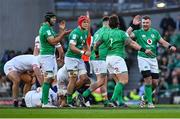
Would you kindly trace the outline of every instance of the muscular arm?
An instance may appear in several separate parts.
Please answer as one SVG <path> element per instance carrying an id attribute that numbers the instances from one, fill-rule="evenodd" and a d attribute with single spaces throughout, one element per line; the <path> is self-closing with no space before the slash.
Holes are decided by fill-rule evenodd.
<path id="1" fill-rule="evenodd" d="M 175 52 L 176 51 L 176 47 L 174 46 L 173 46 L 166 41 L 162 38 L 159 40 L 159 42 L 162 46 L 166 48 L 172 52 Z"/>
<path id="2" fill-rule="evenodd" d="M 129 27 L 126 32 L 126 34 L 127 32 L 130 37 L 131 38 L 135 38 L 135 34 L 131 31 L 133 31 L 133 28 L 131 27 Z"/>
<path id="3" fill-rule="evenodd" d="M 128 34 L 131 38 L 135 38 L 135 34 L 132 32 L 134 27 L 140 25 L 141 22 L 140 18 L 141 20 L 141 16 L 140 15 L 136 15 L 133 19 L 133 24 L 127 29 L 126 33 L 128 33 Z"/>
<path id="4" fill-rule="evenodd" d="M 81 54 L 81 50 L 78 48 L 77 48 L 75 43 L 70 43 L 70 46 L 69 46 L 72 51 L 77 54 Z"/>
<path id="5" fill-rule="evenodd" d="M 130 38 L 125 41 L 125 45 L 127 45 L 133 48 L 134 49 L 139 51 L 141 48 L 141 46 Z"/>
<path id="6" fill-rule="evenodd" d="M 94 48 L 95 51 L 98 50 L 99 46 L 104 42 L 101 40 L 99 40 L 95 43 Z"/>
<path id="7" fill-rule="evenodd" d="M 57 49 L 59 58 L 63 58 L 64 56 L 64 51 L 60 43 L 59 43 L 55 46 Z"/>
<path id="8" fill-rule="evenodd" d="M 145 54 L 153 56 L 154 55 L 152 51 L 151 50 L 142 48 L 140 45 L 131 39 L 130 38 L 125 41 L 125 45 L 128 45 L 134 49 L 138 51 L 144 52 Z"/>
<path id="9" fill-rule="evenodd" d="M 43 82 L 43 76 L 39 67 L 35 65 L 34 67 L 33 65 L 33 70 L 37 79 L 38 79 L 38 81 L 40 84 L 41 86 Z"/>
<path id="10" fill-rule="evenodd" d="M 57 37 L 52 36 L 48 37 L 48 43 L 52 44 L 50 45 L 55 45 L 59 43 L 63 38 L 65 34 L 65 32 L 61 32 Z"/>
<path id="11" fill-rule="evenodd" d="M 162 38 L 159 40 L 159 42 L 163 47 L 167 48 L 171 45 L 169 43 Z"/>

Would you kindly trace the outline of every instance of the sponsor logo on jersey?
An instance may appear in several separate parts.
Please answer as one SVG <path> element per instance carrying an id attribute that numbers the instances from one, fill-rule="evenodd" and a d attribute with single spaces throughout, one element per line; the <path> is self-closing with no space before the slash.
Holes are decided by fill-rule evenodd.
<path id="1" fill-rule="evenodd" d="M 49 29 L 47 32 L 48 36 L 52 35 L 51 34 L 51 31 Z"/>
<path id="2" fill-rule="evenodd" d="M 142 37 L 145 38 L 147 36 L 143 34 Z"/>
<path id="3" fill-rule="evenodd" d="M 152 40 L 150 39 L 148 39 L 147 42 L 150 46 L 152 44 Z"/>
<path id="4" fill-rule="evenodd" d="M 150 35 L 152 36 L 150 37 L 155 38 L 155 35 L 153 34 Z"/>

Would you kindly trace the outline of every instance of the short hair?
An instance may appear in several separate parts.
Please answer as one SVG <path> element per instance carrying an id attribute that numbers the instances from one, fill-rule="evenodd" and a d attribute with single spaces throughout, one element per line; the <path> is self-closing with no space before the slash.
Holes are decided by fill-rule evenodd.
<path id="1" fill-rule="evenodd" d="M 110 16 L 109 20 L 109 24 L 110 28 L 113 28 L 111 29 L 116 28 L 119 26 L 119 19 L 117 15 L 114 15 Z"/>
<path id="2" fill-rule="evenodd" d="M 109 16 L 105 16 L 102 18 L 102 22 L 109 21 Z"/>
<path id="3" fill-rule="evenodd" d="M 151 20 L 150 16 L 146 15 L 141 18 L 146 20 L 148 19 Z"/>

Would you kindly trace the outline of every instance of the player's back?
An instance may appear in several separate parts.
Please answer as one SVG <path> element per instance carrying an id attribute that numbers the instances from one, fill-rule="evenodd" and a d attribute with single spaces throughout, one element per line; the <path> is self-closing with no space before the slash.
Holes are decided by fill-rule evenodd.
<path id="1" fill-rule="evenodd" d="M 14 67 L 20 71 L 31 70 L 33 70 L 33 65 L 39 65 L 38 58 L 36 56 L 32 55 L 19 55 L 21 56 L 17 56 L 10 61 L 14 64 Z"/>

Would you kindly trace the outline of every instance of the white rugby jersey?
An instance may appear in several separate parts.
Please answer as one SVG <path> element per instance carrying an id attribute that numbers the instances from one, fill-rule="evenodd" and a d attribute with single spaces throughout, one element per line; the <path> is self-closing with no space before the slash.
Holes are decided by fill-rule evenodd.
<path id="1" fill-rule="evenodd" d="M 26 106 L 29 107 L 39 107 L 43 104 L 41 103 L 42 93 L 42 89 L 41 88 L 37 88 L 37 90 L 32 90 L 26 93 L 25 98 Z M 53 105 L 57 105 L 57 101 L 58 101 L 57 97 L 57 93 L 55 93 L 51 88 L 49 91 L 49 95 L 48 99 L 49 103 Z"/>
<path id="2" fill-rule="evenodd" d="M 38 57 L 37 57 L 33 55 L 20 55 L 15 57 L 9 61 L 7 62 L 10 64 L 15 68 L 18 72 L 31 71 L 33 70 L 33 66 L 37 66 L 40 67 L 40 65 L 38 61 Z"/>

